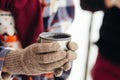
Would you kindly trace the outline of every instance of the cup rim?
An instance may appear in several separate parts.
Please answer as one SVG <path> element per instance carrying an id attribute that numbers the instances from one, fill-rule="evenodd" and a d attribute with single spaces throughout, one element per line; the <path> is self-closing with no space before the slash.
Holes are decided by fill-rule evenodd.
<path id="1" fill-rule="evenodd" d="M 42 39 L 47 40 L 58 41 L 71 40 L 71 35 L 66 33 L 53 32 L 44 32 L 40 34 L 39 33 L 39 37 Z M 64 38 L 46 38 L 50 36 L 55 36 L 53 35 L 64 35 L 68 37 Z"/>

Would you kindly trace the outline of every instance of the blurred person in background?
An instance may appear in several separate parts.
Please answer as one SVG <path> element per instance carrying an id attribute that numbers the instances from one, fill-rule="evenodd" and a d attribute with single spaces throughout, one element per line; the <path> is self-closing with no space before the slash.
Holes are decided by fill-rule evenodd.
<path id="1" fill-rule="evenodd" d="M 43 19 L 45 31 L 54 32 L 66 32 L 67 28 L 68 30 L 71 25 L 74 19 L 75 10 L 74 1 L 72 0 L 44 0 L 44 3 L 49 4 L 51 1 L 51 5 L 47 6 L 44 6 L 43 13 Z"/>
<path id="2" fill-rule="evenodd" d="M 0 72 L 2 75 L 2 77 L 0 77 L 1 80 L 8 80 L 9 74 L 14 74 L 18 75 L 22 74 L 27 76 L 22 76 L 22 79 L 19 77 L 13 78 L 13 80 L 41 80 L 39 74 L 45 72 L 46 74 L 48 69 L 48 73 L 50 69 L 51 72 L 51 68 L 53 71 L 53 68 L 49 67 L 47 70 L 47 67 L 45 71 L 44 68 L 46 67 L 42 67 L 43 70 L 41 72 L 40 68 L 44 65 L 39 64 L 39 62 L 38 58 L 33 58 L 36 56 L 36 57 L 40 57 L 40 55 L 36 55 L 34 54 L 37 53 L 41 53 L 42 50 L 40 49 L 44 49 L 43 52 L 49 52 L 44 48 L 47 48 L 47 50 L 55 51 L 57 55 L 58 53 L 60 60 L 58 60 L 58 64 L 57 66 L 56 63 L 57 63 L 56 59 L 49 58 L 53 60 L 54 61 L 50 62 L 52 60 L 48 60 L 49 64 L 48 65 L 48 66 L 53 65 L 56 70 L 61 66 L 65 65 L 67 63 L 71 61 L 64 59 L 62 54 L 59 54 L 61 52 L 57 51 L 59 45 L 55 43 L 46 43 L 42 44 L 38 43 L 38 44 L 35 43 L 37 38 L 40 33 L 44 31 L 43 26 L 43 16 L 42 18 L 44 8 L 42 4 L 41 5 L 41 1 L 37 0 L 20 0 L 22 1 L 16 0 L 0 0 L 0 11 L 7 11 L 11 12 L 12 15 L 15 21 L 15 28 L 18 34 L 18 36 L 22 46 L 22 49 L 14 50 L 7 49 L 3 47 L 0 47 Z M 2 14 L 0 15 L 3 16 L 8 16 L 10 15 Z M 41 78 L 42 80 L 46 80 L 46 78 Z M 0 27 L 2 24 L 3 23 L 0 23 Z M 55 49 L 53 50 L 51 50 L 52 49 L 50 48 Z M 72 54 L 75 55 L 76 57 L 76 54 Z M 6 30 L 6 28 L 3 29 Z M 49 55 L 51 54 L 49 53 L 48 53 Z M 65 55 L 66 56 L 70 54 Z M 24 64 L 24 65 L 21 64 L 25 63 Z M 7 34 L 2 34 L 5 35 Z M 47 6 L 46 4 L 45 6 Z M 58 57 L 56 58 L 58 59 Z M 34 78 L 33 76 L 34 74 Z M 46 55 L 47 57 L 47 54 Z M 54 56 L 55 58 L 55 55 Z M 60 56 L 61 55 L 61 58 Z M 44 61 L 43 62 L 44 64 Z M 36 75 L 38 76 L 35 76 Z"/>
<path id="3" fill-rule="evenodd" d="M 98 45 L 99 49 L 99 53 L 95 64 L 92 70 L 92 76 L 93 80 L 120 80 L 120 0 L 81 0 L 80 4 L 83 9 L 88 10 L 93 12 L 101 10 L 104 11 L 103 23 L 102 24 L 100 31 L 100 37 L 98 41 L 95 43 Z"/>
<path id="4" fill-rule="evenodd" d="M 70 27 L 74 19 L 75 10 L 74 1 L 72 0 L 41 0 L 41 2 L 43 6 L 43 13 L 42 17 L 43 15 L 44 30 L 46 32 L 66 32 Z M 70 73 L 70 69 L 69 71 L 63 73 L 63 75 L 59 77 L 55 77 L 55 80 L 66 80 Z M 44 74 L 43 76 L 45 76 Z M 52 78 L 52 75 L 51 76 Z"/>

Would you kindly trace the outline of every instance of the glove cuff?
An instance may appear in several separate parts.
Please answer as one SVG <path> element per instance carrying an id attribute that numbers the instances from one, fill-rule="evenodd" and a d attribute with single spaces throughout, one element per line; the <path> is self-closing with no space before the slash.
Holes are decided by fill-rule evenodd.
<path id="1" fill-rule="evenodd" d="M 26 72 L 23 66 L 22 67 L 21 55 L 23 54 L 22 51 L 23 50 L 18 50 L 20 51 L 16 50 L 14 51 L 10 51 L 6 56 L 5 61 L 3 66 L 8 70 L 6 71 L 12 74 L 25 74 Z"/>

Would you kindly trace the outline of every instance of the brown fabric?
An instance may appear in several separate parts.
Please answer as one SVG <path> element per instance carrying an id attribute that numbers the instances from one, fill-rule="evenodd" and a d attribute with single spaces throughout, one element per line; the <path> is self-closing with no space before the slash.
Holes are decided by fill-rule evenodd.
<path id="1" fill-rule="evenodd" d="M 70 50 L 68 51 L 67 52 L 67 56 L 66 56 L 68 60 L 69 58 L 69 61 L 72 61 L 76 59 L 77 57 L 77 56 L 76 52 L 74 52 Z"/>
<path id="2" fill-rule="evenodd" d="M 59 68 L 55 70 L 55 76 L 57 77 L 61 76 L 63 72 L 63 68 Z"/>
<path id="3" fill-rule="evenodd" d="M 77 43 L 73 42 L 68 42 L 67 46 L 69 50 L 73 50 L 74 51 L 78 49 L 78 47 Z"/>
<path id="4" fill-rule="evenodd" d="M 70 62 L 68 62 L 64 65 L 63 66 L 64 70 L 66 71 L 70 70 L 70 69 L 72 65 L 72 63 Z"/>
<path id="5" fill-rule="evenodd" d="M 72 51 L 68 51 L 68 52 L 60 50 L 59 51 L 60 46 L 59 44 L 54 42 L 55 43 L 35 43 L 29 46 L 24 49 L 17 50 L 13 51 L 10 51 L 8 55 L 6 56 L 4 64 L 4 67 L 6 67 L 7 71 L 8 72 L 12 74 L 21 74 L 32 75 L 44 73 L 49 72 L 53 72 L 58 76 L 60 76 L 63 72 L 63 68 L 65 71 L 71 68 L 71 65 L 68 64 L 72 63 L 70 62 L 76 59 L 77 54 Z"/>

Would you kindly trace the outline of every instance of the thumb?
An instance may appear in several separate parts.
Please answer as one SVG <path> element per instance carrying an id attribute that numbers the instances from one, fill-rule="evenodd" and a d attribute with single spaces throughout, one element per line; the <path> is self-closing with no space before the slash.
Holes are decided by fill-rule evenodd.
<path id="1" fill-rule="evenodd" d="M 77 43 L 73 42 L 68 42 L 67 46 L 69 50 L 70 50 L 74 51 L 78 49 L 78 47 Z"/>

